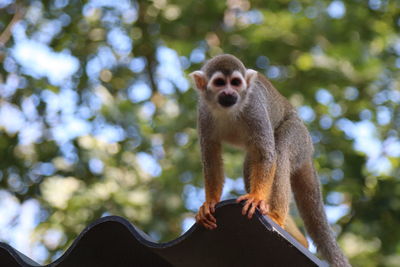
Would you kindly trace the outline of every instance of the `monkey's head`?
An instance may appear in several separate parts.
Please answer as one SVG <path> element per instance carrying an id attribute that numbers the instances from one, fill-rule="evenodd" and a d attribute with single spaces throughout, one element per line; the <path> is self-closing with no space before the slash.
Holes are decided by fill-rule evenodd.
<path id="1" fill-rule="evenodd" d="M 225 54 L 214 57 L 205 63 L 201 70 L 195 71 L 190 74 L 202 98 L 212 109 L 225 110 L 230 110 L 239 108 L 243 106 L 248 92 L 253 79 L 257 74 L 257 72 L 251 69 L 246 69 L 242 62 L 237 58 L 232 55 L 226 54 Z"/>

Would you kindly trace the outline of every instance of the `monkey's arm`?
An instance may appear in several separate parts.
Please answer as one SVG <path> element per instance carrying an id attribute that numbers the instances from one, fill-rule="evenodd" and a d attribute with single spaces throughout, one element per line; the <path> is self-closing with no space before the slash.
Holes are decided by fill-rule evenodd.
<path id="1" fill-rule="evenodd" d="M 221 154 L 221 142 L 212 138 L 213 132 L 212 121 L 203 113 L 199 120 L 199 129 L 200 143 L 203 167 L 203 173 L 205 181 L 205 194 L 206 200 L 200 208 L 198 213 L 196 216 L 196 221 L 208 229 L 213 229 L 217 227 L 216 220 L 212 214 L 215 210 L 215 205 L 219 202 L 221 197 L 224 179 L 222 155 Z"/>
<path id="2" fill-rule="evenodd" d="M 210 140 L 201 140 L 201 146 L 203 162 L 203 168 L 205 183 L 205 190 L 206 200 L 200 208 L 198 213 L 196 216 L 196 221 L 201 224 L 208 229 L 213 229 L 217 227 L 216 220 L 214 216 L 211 214 L 215 212 L 215 206 L 219 201 L 221 196 L 223 185 L 224 178 L 223 169 L 222 159 L 221 154 L 221 144 L 218 142 L 214 142 Z"/>
<path id="3" fill-rule="evenodd" d="M 267 204 L 271 190 L 275 173 L 276 166 L 275 157 L 272 155 L 265 157 L 259 154 L 259 152 L 249 152 L 254 155 L 250 157 L 250 175 L 249 177 L 250 191 L 248 194 L 238 197 L 237 202 L 245 200 L 245 204 L 242 210 L 242 214 L 245 215 L 247 214 L 248 218 L 252 217 L 257 207 L 261 210 L 259 211 L 264 215 L 268 213 L 269 209 Z"/>
<path id="4" fill-rule="evenodd" d="M 206 202 L 219 201 L 222 193 L 223 183 L 224 180 L 223 165 L 221 153 L 221 142 L 208 141 L 208 144 L 202 145 L 203 163 L 203 170 L 204 172 L 205 184 Z"/>
<path id="5" fill-rule="evenodd" d="M 247 214 L 248 218 L 252 217 L 257 207 L 259 208 L 262 214 L 268 214 L 268 206 L 267 204 L 271 190 L 275 174 L 276 166 L 276 157 L 273 130 L 267 115 L 267 118 L 253 118 L 248 122 L 249 126 L 249 129 L 258 129 L 249 133 L 250 137 L 247 146 L 247 165 L 249 176 L 244 178 L 249 180 L 247 182 L 249 185 L 249 193 L 238 198 L 237 202 L 245 200 L 245 204 L 242 211 L 243 215 Z"/>

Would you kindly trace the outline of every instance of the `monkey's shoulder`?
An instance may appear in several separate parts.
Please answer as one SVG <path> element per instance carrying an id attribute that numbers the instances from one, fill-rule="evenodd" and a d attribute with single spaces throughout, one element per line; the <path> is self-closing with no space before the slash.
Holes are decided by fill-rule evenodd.
<path id="1" fill-rule="evenodd" d="M 271 82 L 262 74 L 258 72 L 257 73 L 257 77 L 256 81 L 260 83 L 264 88 L 268 89 L 273 88 L 273 86 Z"/>
<path id="2" fill-rule="evenodd" d="M 285 105 L 288 104 L 290 105 L 286 98 L 275 88 L 271 81 L 264 76 L 263 74 L 259 73 L 258 73 L 256 81 L 256 89 L 260 89 L 261 92 L 265 93 L 268 98 L 273 100 L 275 101 L 284 102 Z"/>

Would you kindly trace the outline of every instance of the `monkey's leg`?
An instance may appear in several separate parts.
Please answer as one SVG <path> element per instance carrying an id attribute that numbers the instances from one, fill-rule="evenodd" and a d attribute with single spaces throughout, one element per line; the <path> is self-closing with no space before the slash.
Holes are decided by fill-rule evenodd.
<path id="1" fill-rule="evenodd" d="M 298 241 L 304 246 L 308 249 L 308 241 L 298 228 L 293 220 L 290 215 L 288 215 L 284 227 L 284 229 L 288 232 Z M 246 192 L 249 193 L 250 191 L 250 166 L 251 168 L 250 159 L 247 153 L 246 155 L 243 167 L 243 176 Z"/>
<path id="2" fill-rule="evenodd" d="M 278 152 L 277 155 L 277 166 L 270 196 L 269 201 L 269 210 L 268 215 L 279 225 L 284 228 L 287 216 L 288 216 L 291 195 L 290 176 L 290 165 L 289 154 L 287 150 L 280 147 L 286 145 L 281 142 L 276 142 Z"/>
<path id="3" fill-rule="evenodd" d="M 291 185 L 290 181 L 291 177 L 291 170 L 296 164 L 292 158 L 295 151 L 302 153 L 297 146 L 299 136 L 298 132 L 292 129 L 299 129 L 299 121 L 296 119 L 289 119 L 283 123 L 275 132 L 275 140 L 277 159 L 277 166 L 274 180 L 269 200 L 270 210 L 268 214 L 275 222 L 284 228 L 302 244 L 306 247 L 308 247 L 308 243 L 306 239 L 295 224 L 293 220 L 288 214 L 290 208 L 291 192 Z"/>

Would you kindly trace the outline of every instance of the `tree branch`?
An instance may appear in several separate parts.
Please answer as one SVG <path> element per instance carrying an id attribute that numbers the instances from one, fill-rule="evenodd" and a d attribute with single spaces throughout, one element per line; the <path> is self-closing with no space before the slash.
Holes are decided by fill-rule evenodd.
<path id="1" fill-rule="evenodd" d="M 5 46 L 5 45 L 9 40 L 11 36 L 11 32 L 13 27 L 18 21 L 22 19 L 25 14 L 25 8 L 23 8 L 18 2 L 14 4 L 15 8 L 15 13 L 11 21 L 0 35 L 0 48 Z"/>

